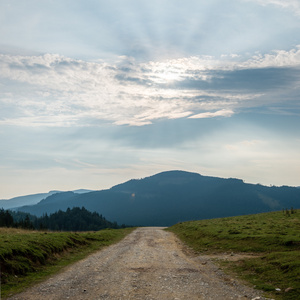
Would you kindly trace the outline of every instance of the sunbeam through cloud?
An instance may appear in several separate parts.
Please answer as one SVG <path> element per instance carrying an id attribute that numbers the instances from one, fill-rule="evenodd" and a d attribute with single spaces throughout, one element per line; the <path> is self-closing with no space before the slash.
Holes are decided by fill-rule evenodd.
<path id="1" fill-rule="evenodd" d="M 299 131 L 300 127 L 300 10 L 299 1 L 293 0 L 286 1 L 268 0 L 199 1 L 155 0 L 150 2 L 137 0 L 87 1 L 30 1 L 5 0 L 0 2 L 0 160 L 1 198 L 6 198 L 17 194 L 55 189 L 76 189 L 79 184 L 92 189 L 101 189 L 134 177 L 141 177 L 168 169 L 181 169 L 210 175 L 241 178 L 254 183 L 300 185 L 300 155 L 291 149 L 300 149 Z"/>

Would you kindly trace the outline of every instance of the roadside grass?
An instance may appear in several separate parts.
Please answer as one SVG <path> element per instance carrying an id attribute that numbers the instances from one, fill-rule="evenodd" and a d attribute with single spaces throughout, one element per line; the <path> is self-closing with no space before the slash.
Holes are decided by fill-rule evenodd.
<path id="1" fill-rule="evenodd" d="M 33 231 L 9 228 L 0 228 L 0 267 L 1 275 L 0 279 L 1 283 L 0 297 L 5 298 L 17 293 L 34 284 L 59 271 L 64 267 L 75 262 L 100 249 L 111 244 L 119 241 L 132 231 L 135 228 L 115 229 L 108 229 L 92 232 L 49 232 Z"/>
<path id="2" fill-rule="evenodd" d="M 232 272 L 251 283 L 258 289 L 265 291 L 270 296 L 275 299 L 285 299 L 292 300 L 300 299 L 300 210 L 293 210 L 292 213 L 285 211 L 235 217 L 179 223 L 167 229 L 173 232 L 183 241 L 197 252 L 202 254 L 235 253 L 250 253 L 257 254 L 252 258 L 245 258 L 237 262 L 227 261 L 219 262 L 228 272 Z M 275 290 L 280 288 L 280 292 Z"/>

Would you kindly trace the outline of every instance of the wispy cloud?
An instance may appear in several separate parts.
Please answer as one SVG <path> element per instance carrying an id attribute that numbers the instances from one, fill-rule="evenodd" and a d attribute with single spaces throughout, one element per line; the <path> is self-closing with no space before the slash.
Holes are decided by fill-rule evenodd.
<path id="1" fill-rule="evenodd" d="M 295 14 L 300 16 L 300 4 L 298 0 L 245 0 L 248 1 L 253 1 L 258 3 L 263 6 L 269 5 L 273 5 L 288 9 L 294 12 Z"/>
<path id="2" fill-rule="evenodd" d="M 223 56 L 216 58 L 212 56 L 196 56 L 139 63 L 129 57 L 122 57 L 114 63 L 107 63 L 102 61 L 90 62 L 50 54 L 34 56 L 0 55 L 0 83 L 3 87 L 0 97 L 1 106 L 5 108 L 0 114 L 0 123 L 5 124 L 36 126 L 91 126 L 103 121 L 115 123 L 117 125 L 127 125 L 138 126 L 150 124 L 156 119 L 198 118 L 229 117 L 241 108 L 257 106 L 256 99 L 260 99 L 260 104 L 280 101 L 271 97 L 273 90 L 281 90 L 285 92 L 287 87 L 294 91 L 299 89 L 300 46 L 289 51 L 279 50 L 263 55 L 258 53 L 246 60 L 237 55 Z"/>
<path id="3" fill-rule="evenodd" d="M 198 115 L 189 116 L 189 118 L 198 119 L 203 118 L 220 117 L 229 117 L 235 113 L 231 110 L 227 109 L 223 109 L 215 112 L 208 112 L 197 114 Z"/>
<path id="4" fill-rule="evenodd" d="M 259 54 L 259 53 L 248 60 L 240 64 L 240 67 L 245 68 L 254 68 L 277 67 L 283 67 L 300 66 L 300 45 L 297 45 L 295 48 L 288 51 L 282 50 L 275 50 L 270 53 L 264 54 L 265 55 Z"/>

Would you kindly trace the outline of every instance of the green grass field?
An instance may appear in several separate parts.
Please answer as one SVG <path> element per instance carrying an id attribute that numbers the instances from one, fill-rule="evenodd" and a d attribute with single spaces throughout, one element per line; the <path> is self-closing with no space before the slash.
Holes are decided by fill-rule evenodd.
<path id="1" fill-rule="evenodd" d="M 9 228 L 0 228 L 0 256 L 1 278 L 1 296 L 4 298 L 42 280 L 61 269 L 65 266 L 81 259 L 95 251 L 118 241 L 133 230 L 133 228 L 119 229 L 107 229 L 95 232 L 81 232 L 77 233 L 65 232 L 48 232 L 32 231 Z"/>
<path id="2" fill-rule="evenodd" d="M 205 254 L 220 253 L 249 253 L 258 254 L 258 257 L 243 259 L 237 262 L 222 262 L 223 267 L 230 272 L 234 272 L 251 283 L 259 289 L 263 290 L 276 299 L 284 299 L 293 300 L 300 299 L 300 210 L 294 210 L 293 214 L 282 212 L 276 212 L 219 219 L 206 220 L 187 222 L 177 224 L 167 229 L 173 232 L 183 241 L 197 252 Z M 275 291 L 277 287 L 282 291 Z"/>
<path id="3" fill-rule="evenodd" d="M 205 254 L 230 253 L 251 253 L 259 255 L 252 258 L 245 258 L 237 262 L 224 261 L 219 263 L 229 272 L 234 272 L 268 294 L 271 298 L 293 300 L 300 299 L 300 210 L 296 210 L 294 214 L 289 214 L 278 212 L 227 218 L 186 222 L 177 224 L 167 229 L 177 234 L 180 239 L 199 253 Z M 30 231 L 15 229 L 0 228 L 0 256 L 1 278 L 1 294 L 4 298 L 42 280 L 61 269 L 65 266 L 78 260 L 97 250 L 120 240 L 133 229 L 104 230 L 96 232 L 71 233 L 67 232 L 50 232 Z M 276 288 L 280 287 L 281 291 L 275 292 Z"/>

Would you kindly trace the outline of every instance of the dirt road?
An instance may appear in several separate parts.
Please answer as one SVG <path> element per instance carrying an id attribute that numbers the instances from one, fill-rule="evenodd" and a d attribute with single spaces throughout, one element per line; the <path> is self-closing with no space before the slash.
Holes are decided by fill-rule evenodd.
<path id="1" fill-rule="evenodd" d="M 216 299 L 264 299 L 263 297 L 259 298 L 259 292 L 242 285 L 226 276 L 205 256 L 195 257 L 185 254 L 184 247 L 172 233 L 164 231 L 160 228 L 139 228 L 118 243 L 102 250 L 71 266 L 63 272 L 32 288 L 21 294 L 15 296 L 9 299 L 43 299 L 140 299 L 144 300 L 151 299 L 167 300 Z"/>

